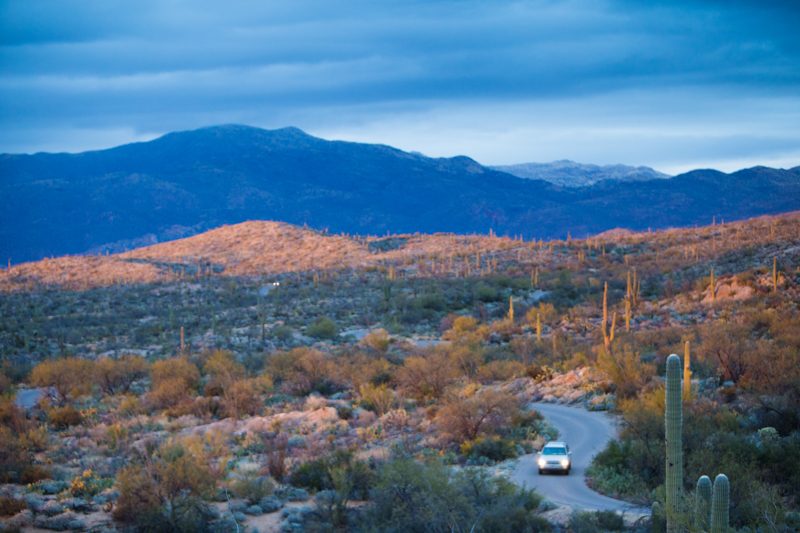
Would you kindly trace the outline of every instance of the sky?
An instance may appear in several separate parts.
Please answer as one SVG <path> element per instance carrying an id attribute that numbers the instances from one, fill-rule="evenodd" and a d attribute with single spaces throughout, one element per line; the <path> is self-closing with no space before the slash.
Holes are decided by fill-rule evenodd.
<path id="1" fill-rule="evenodd" d="M 485 165 L 569 159 L 587 163 L 647 165 L 672 174 L 695 168 L 716 168 L 727 171 L 761 164 L 786 168 L 800 165 L 800 2 L 579 0 L 573 1 L 485 1 L 177 0 L 0 0 L 0 152 L 79 151 L 150 139 L 167 132 L 228 123 L 274 128 L 293 125 L 319 137 L 387 144 L 433 156 L 469 155 Z"/>

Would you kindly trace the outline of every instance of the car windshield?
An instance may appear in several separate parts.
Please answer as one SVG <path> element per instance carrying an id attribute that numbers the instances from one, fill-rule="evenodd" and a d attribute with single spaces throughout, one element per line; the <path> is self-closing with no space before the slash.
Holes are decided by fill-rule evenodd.
<path id="1" fill-rule="evenodd" d="M 566 455 L 566 449 L 562 447 L 545 447 L 543 450 L 543 454 L 546 455 Z"/>

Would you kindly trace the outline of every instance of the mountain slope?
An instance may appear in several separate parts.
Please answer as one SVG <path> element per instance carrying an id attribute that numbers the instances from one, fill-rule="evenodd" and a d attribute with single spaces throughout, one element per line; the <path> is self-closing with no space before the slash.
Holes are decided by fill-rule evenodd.
<path id="1" fill-rule="evenodd" d="M 582 187 L 589 186 L 604 180 L 625 181 L 644 181 L 656 179 L 665 179 L 671 177 L 648 167 L 644 166 L 610 165 L 603 165 L 583 164 L 568 160 L 560 160 L 549 163 L 526 163 L 491 167 L 493 168 L 522 178 L 543 180 L 564 187 Z"/>
<path id="2" fill-rule="evenodd" d="M 755 167 L 728 175 L 712 171 L 697 171 L 670 179 L 628 183 L 603 181 L 585 188 L 561 188 L 541 180 L 522 179 L 482 166 L 468 157 L 430 158 L 389 147 L 319 139 L 292 128 L 269 130 L 231 125 L 169 134 L 152 141 L 79 154 L 2 155 L 0 164 L 0 257 L 11 257 L 14 263 L 48 256 L 99 251 L 119 251 L 195 234 L 221 225 L 261 219 L 279 220 L 334 232 L 371 234 L 444 231 L 513 234 L 542 238 L 585 235 L 616 227 L 640 229 L 708 223 L 713 215 L 727 220 L 800 209 L 800 172 Z"/>

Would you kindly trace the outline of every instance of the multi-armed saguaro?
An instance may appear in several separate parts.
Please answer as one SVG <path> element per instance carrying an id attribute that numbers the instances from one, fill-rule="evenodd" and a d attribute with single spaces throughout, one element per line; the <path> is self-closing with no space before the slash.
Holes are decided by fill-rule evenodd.
<path id="1" fill-rule="evenodd" d="M 666 360 L 666 394 L 665 417 L 666 451 L 666 466 L 665 475 L 667 532 L 680 532 L 678 521 L 682 493 L 683 471 L 682 442 L 682 386 L 681 379 L 682 367 L 680 357 L 673 353 Z"/>

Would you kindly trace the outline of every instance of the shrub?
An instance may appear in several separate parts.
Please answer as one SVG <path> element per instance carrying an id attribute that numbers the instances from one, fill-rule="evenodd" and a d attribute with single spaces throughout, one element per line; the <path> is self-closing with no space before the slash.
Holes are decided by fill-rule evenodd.
<path id="1" fill-rule="evenodd" d="M 449 356 L 447 351 L 443 349 L 433 349 L 422 355 L 417 355 L 406 358 L 402 366 L 396 373 L 396 379 L 398 383 L 408 394 L 419 400 L 435 400 L 442 396 L 446 388 L 458 378 L 458 369 Z"/>
<path id="2" fill-rule="evenodd" d="M 231 492 L 238 498 L 246 499 L 250 504 L 256 504 L 263 498 L 272 494 L 274 490 L 274 484 L 269 477 L 260 475 L 251 471 L 247 471 L 231 482 L 230 486 Z"/>
<path id="3" fill-rule="evenodd" d="M 395 396 L 394 391 L 388 388 L 385 384 L 376 386 L 366 383 L 359 386 L 360 405 L 366 409 L 373 411 L 379 416 L 383 415 L 391 409 L 395 402 Z"/>
<path id="4" fill-rule="evenodd" d="M 474 461 L 481 463 L 489 461 L 492 462 L 498 462 L 513 458 L 517 456 L 516 447 L 511 440 L 495 436 L 486 438 L 478 438 L 474 440 L 465 442 L 461 445 L 460 450 L 463 455 Z"/>
<path id="5" fill-rule="evenodd" d="M 92 377 L 94 366 L 91 361 L 75 357 L 66 357 L 66 358 L 51 360 L 40 363 L 33 368 L 30 378 L 31 383 L 38 387 L 46 387 L 55 392 L 56 401 L 62 405 L 67 401 L 91 392 Z"/>
<path id="6" fill-rule="evenodd" d="M 209 379 L 205 386 L 205 395 L 222 395 L 226 389 L 233 383 L 244 378 L 245 374 L 244 366 L 235 361 L 232 354 L 228 351 L 224 350 L 215 350 L 206 356 L 205 362 L 202 369 Z"/>
<path id="7" fill-rule="evenodd" d="M 124 355 L 117 360 L 106 357 L 102 357 L 95 362 L 94 369 L 94 373 L 95 381 L 103 392 L 110 395 L 128 392 L 132 384 L 137 380 L 147 376 L 149 368 L 149 364 L 143 357 L 136 355 Z"/>
<path id="8" fill-rule="evenodd" d="M 12 516 L 23 510 L 27 508 L 27 504 L 23 500 L 19 500 L 6 496 L 0 496 L 0 516 Z"/>
<path id="9" fill-rule="evenodd" d="M 72 406 L 66 406 L 62 407 L 50 407 L 46 412 L 48 422 L 56 429 L 65 429 L 69 427 L 81 424 L 83 420 L 83 418 L 80 412 Z"/>
<path id="10" fill-rule="evenodd" d="M 141 466 L 129 466 L 124 468 L 117 474 L 116 485 L 119 492 L 119 497 L 114 505 L 113 518 L 121 522 L 133 524 L 143 530 L 159 531 L 166 523 L 156 480 Z"/>
<path id="11" fill-rule="evenodd" d="M 435 419 L 438 427 L 446 438 L 454 442 L 462 442 L 475 439 L 481 435 L 491 435 L 500 429 L 509 425 L 511 421 L 517 417 L 520 410 L 520 401 L 514 396 L 509 393 L 490 388 L 482 389 L 476 392 L 472 392 L 467 388 L 457 395 L 450 397 L 438 412 Z"/>
<path id="12" fill-rule="evenodd" d="M 338 334 L 338 329 L 334 321 L 327 317 L 320 317 L 319 319 L 308 327 L 306 332 L 310 336 L 321 339 L 334 339 Z"/>
<path id="13" fill-rule="evenodd" d="M 571 515 L 569 524 L 570 530 L 576 533 L 593 533 L 597 531 L 621 531 L 625 529 L 624 518 L 613 511 L 595 511 L 593 512 L 575 512 Z"/>
<path id="14" fill-rule="evenodd" d="M 517 487 L 504 479 L 491 476 L 487 472 L 470 469 L 455 473 L 440 463 L 436 462 L 426 464 L 418 463 L 409 458 L 400 458 L 389 461 L 380 467 L 375 486 L 371 492 L 374 505 L 364 514 L 362 525 L 364 530 L 421 532 L 430 531 L 491 531 L 500 533 L 520 531 L 546 531 L 550 529 L 546 521 L 534 513 L 542 500 L 534 493 Z"/>
<path id="15" fill-rule="evenodd" d="M 241 380 L 227 384 L 223 393 L 223 405 L 227 416 L 238 418 L 245 415 L 256 415 L 262 410 L 263 406 L 261 395 L 265 385 L 265 380 L 258 378 Z"/>

